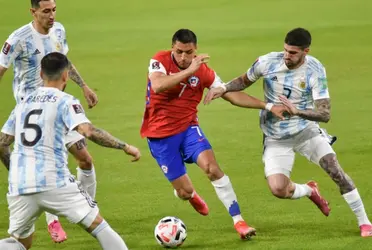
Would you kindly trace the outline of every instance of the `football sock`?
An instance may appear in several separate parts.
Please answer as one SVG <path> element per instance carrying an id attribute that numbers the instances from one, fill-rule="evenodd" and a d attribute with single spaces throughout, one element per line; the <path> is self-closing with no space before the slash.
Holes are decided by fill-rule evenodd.
<path id="1" fill-rule="evenodd" d="M 26 249 L 20 242 L 13 238 L 8 238 L 0 240 L 0 250 L 26 250 Z"/>
<path id="2" fill-rule="evenodd" d="M 93 165 L 91 170 L 84 170 L 79 167 L 77 169 L 77 177 L 78 181 L 80 181 L 83 188 L 91 197 L 94 201 L 96 193 L 96 176 L 94 167 Z"/>
<path id="3" fill-rule="evenodd" d="M 128 249 L 122 238 L 114 231 L 106 221 L 102 221 L 91 233 L 92 236 L 96 238 L 99 242 L 103 250 L 114 250 L 112 249 L 119 250 L 128 250 Z"/>
<path id="4" fill-rule="evenodd" d="M 51 214 L 47 212 L 45 212 L 47 224 L 49 225 L 56 220 L 56 221 L 60 220 L 58 218 L 58 216 Z"/>
<path id="5" fill-rule="evenodd" d="M 237 197 L 233 189 L 232 185 L 228 176 L 224 175 L 223 177 L 217 180 L 211 182 L 214 187 L 218 197 L 224 205 L 233 219 L 235 223 L 239 221 L 243 220 L 241 214 L 239 205 L 237 201 Z"/>
<path id="6" fill-rule="evenodd" d="M 350 192 L 342 195 L 356 216 L 358 221 L 359 226 L 365 224 L 371 224 L 371 223 L 368 218 L 362 201 L 360 196 L 356 188 Z"/>
<path id="7" fill-rule="evenodd" d="M 298 199 L 305 196 L 311 196 L 312 190 L 312 188 L 306 184 L 298 184 L 294 183 L 295 187 L 295 189 L 293 194 L 291 198 L 292 199 Z"/>

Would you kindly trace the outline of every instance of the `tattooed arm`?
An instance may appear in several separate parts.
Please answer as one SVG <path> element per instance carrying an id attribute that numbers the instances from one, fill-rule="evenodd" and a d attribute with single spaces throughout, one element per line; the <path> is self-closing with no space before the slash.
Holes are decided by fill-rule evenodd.
<path id="1" fill-rule="evenodd" d="M 73 64 L 70 64 L 69 73 L 69 78 L 73 81 L 79 86 L 82 88 L 82 87 L 86 86 L 86 85 L 83 79 L 80 75 L 76 68 Z"/>
<path id="2" fill-rule="evenodd" d="M 226 84 L 215 88 L 210 88 L 210 89 L 205 97 L 203 102 L 205 105 L 208 104 L 213 100 L 218 98 L 229 92 L 237 92 L 245 89 L 253 84 L 248 78 L 246 73 L 243 75 L 232 80 Z"/>
<path id="3" fill-rule="evenodd" d="M 282 102 L 288 109 L 291 114 L 292 115 L 296 115 L 308 120 L 327 123 L 330 119 L 330 110 L 331 106 L 329 98 L 319 99 L 315 100 L 315 109 L 313 110 L 307 109 L 309 110 L 298 110 L 286 97 L 282 96 L 278 97 Z"/>
<path id="4" fill-rule="evenodd" d="M 116 138 L 104 130 L 102 129 L 97 128 L 91 124 L 89 123 L 84 123 L 77 126 L 76 130 L 81 134 L 90 140 L 97 144 L 101 146 L 110 148 L 123 150 L 129 155 L 135 156 L 134 157 L 134 161 L 138 160 L 141 156 L 139 150 L 135 147 L 124 142 Z"/>
<path id="5" fill-rule="evenodd" d="M 313 121 L 322 122 L 327 123 L 330 119 L 330 110 L 331 106 L 329 97 L 328 99 L 321 99 L 315 100 L 315 110 L 299 110 L 298 115 L 299 116 L 305 119 Z"/>
<path id="6" fill-rule="evenodd" d="M 11 154 L 10 150 L 10 146 L 14 141 L 14 136 L 2 133 L 0 135 L 0 159 L 1 161 L 8 170 L 9 170 L 10 162 L 10 154 Z"/>
<path id="7" fill-rule="evenodd" d="M 253 84 L 248 78 L 246 73 L 243 75 L 232 80 L 225 85 L 226 87 L 226 92 L 240 91 L 245 89 Z"/>
<path id="8" fill-rule="evenodd" d="M 98 102 L 98 98 L 96 94 L 89 88 L 79 73 L 76 68 L 73 64 L 70 64 L 69 73 L 69 78 L 73 81 L 79 86 L 83 89 L 84 95 L 86 100 L 87 100 L 89 108 L 91 108 L 95 106 Z"/>

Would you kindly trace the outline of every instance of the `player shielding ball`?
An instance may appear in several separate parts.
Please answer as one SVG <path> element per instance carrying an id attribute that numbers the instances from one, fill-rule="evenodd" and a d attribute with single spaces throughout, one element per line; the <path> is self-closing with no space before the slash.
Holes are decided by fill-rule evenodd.
<path id="1" fill-rule="evenodd" d="M 39 87 L 43 86 L 43 81 L 40 76 L 41 61 L 44 55 L 53 52 L 59 52 L 66 55 L 69 50 L 66 37 L 66 32 L 64 27 L 60 22 L 55 22 L 56 14 L 56 2 L 53 0 L 31 0 L 31 7 L 30 11 L 33 17 L 33 21 L 23 26 L 12 33 L 6 41 L 0 53 L 0 80 L 11 65 L 13 65 L 14 76 L 13 85 L 13 90 L 16 103 L 20 102 L 29 94 Z M 96 178 L 92 158 L 87 149 L 84 137 L 75 131 L 73 131 L 68 134 L 65 142 L 70 152 L 75 158 L 79 164 L 77 171 L 77 179 L 81 182 L 83 187 L 94 200 L 96 192 Z M 71 64 L 69 74 L 70 79 L 77 83 L 82 89 L 89 106 L 92 107 L 96 105 L 98 101 L 96 94 L 89 88 L 80 75 L 73 64 Z M 46 218 L 48 225 L 48 230 L 54 242 L 62 242 L 68 238 L 57 217 L 54 215 L 47 213 Z"/>
<path id="2" fill-rule="evenodd" d="M 7 197 L 10 214 L 9 219 L 10 223 L 8 232 L 11 238 L 0 240 L 0 250 L 7 250 L 30 249 L 36 221 L 43 211 L 47 211 L 56 215 L 66 217 L 70 222 L 79 224 L 98 240 L 102 248 L 108 250 L 121 250 L 128 249 L 121 238 L 109 225 L 100 214 L 96 203 L 79 185 L 69 171 L 67 164 L 66 134 L 70 131 L 76 131 L 101 146 L 122 150 L 133 157 L 133 161 L 137 161 L 141 157 L 138 149 L 117 139 L 105 131 L 92 125 L 86 116 L 80 102 L 72 96 L 63 92 L 68 78 L 69 60 L 62 54 L 52 51 L 41 60 L 41 74 L 46 86 L 39 88 L 24 98 L 16 107 L 7 122 L 7 126 L 3 127 L 0 137 L 0 158 L 9 170 L 9 187 Z M 11 154 L 9 147 L 14 142 L 14 149 Z"/>
<path id="3" fill-rule="evenodd" d="M 141 136 L 147 138 L 150 151 L 166 177 L 171 183 L 175 191 L 176 196 L 184 200 L 188 200 L 197 212 L 205 216 L 210 212 L 206 203 L 195 190 L 187 173 L 185 163 L 195 163 L 203 170 L 210 180 L 219 198 L 226 208 L 233 219 L 234 225 L 241 238 L 246 238 L 255 234 L 255 229 L 247 225 L 242 217 L 237 198 L 229 178 L 220 168 L 215 158 L 211 145 L 198 124 L 197 107 L 203 96 L 204 88 L 217 88 L 224 84 L 215 72 L 206 65 L 209 55 L 196 55 L 197 45 L 197 36 L 189 29 L 180 29 L 172 37 L 172 49 L 168 51 L 160 51 L 150 60 L 146 99 L 146 106 L 141 129 Z M 243 93 L 233 93 L 225 96 L 226 99 L 235 105 L 250 108 L 265 109 L 266 103 Z M 278 116 L 282 117 L 285 107 L 273 106 L 266 106 Z"/>
<path id="4" fill-rule="evenodd" d="M 266 111 L 260 112 L 260 125 L 265 137 L 263 159 L 267 181 L 272 194 L 279 198 L 296 199 L 307 196 L 316 204 L 324 215 L 329 216 L 330 208 L 327 201 L 321 196 L 316 182 L 310 181 L 306 184 L 297 184 L 290 180 L 290 176 L 293 166 L 296 152 L 304 156 L 310 161 L 322 167 L 325 171 L 338 186 L 342 195 L 356 216 L 362 237 L 372 237 L 372 226 L 365 211 L 363 203 L 358 191 L 350 177 L 342 169 L 337 159 L 336 154 L 330 145 L 327 137 L 319 127 L 319 122 L 328 122 L 330 118 L 330 97 L 328 89 L 326 71 L 324 67 L 318 59 L 308 55 L 311 42 L 311 34 L 306 29 L 296 28 L 286 34 L 284 46 L 284 52 L 273 52 L 259 57 L 243 75 L 231 81 L 224 88 L 215 88 L 210 90 L 204 100 L 206 104 L 212 100 L 222 96 L 229 92 L 241 91 L 263 77 L 265 99 L 270 103 L 277 104 L 284 104 L 288 108 L 290 116 L 283 120 L 279 120 Z"/>

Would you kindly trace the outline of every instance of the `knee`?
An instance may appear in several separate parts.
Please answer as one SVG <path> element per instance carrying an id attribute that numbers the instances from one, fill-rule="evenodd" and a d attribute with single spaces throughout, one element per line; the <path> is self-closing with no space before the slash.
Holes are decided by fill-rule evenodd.
<path id="1" fill-rule="evenodd" d="M 186 187 L 184 188 L 175 189 L 174 191 L 176 196 L 177 197 L 183 200 L 187 200 L 191 199 L 192 195 L 194 191 L 192 187 Z"/>
<path id="2" fill-rule="evenodd" d="M 269 185 L 270 190 L 272 194 L 276 197 L 281 199 L 285 199 L 287 196 L 287 187 L 273 184 Z"/>
<path id="3" fill-rule="evenodd" d="M 22 246 L 23 244 L 24 248 L 28 250 L 29 249 L 31 249 L 32 245 L 32 236 L 29 237 L 25 239 L 18 239 L 18 241 Z"/>
<path id="4" fill-rule="evenodd" d="M 216 162 L 208 162 L 206 163 L 205 163 L 203 167 L 202 167 L 204 171 L 210 180 L 213 181 L 217 180 L 223 177 L 224 175 L 223 171 L 220 168 Z"/>

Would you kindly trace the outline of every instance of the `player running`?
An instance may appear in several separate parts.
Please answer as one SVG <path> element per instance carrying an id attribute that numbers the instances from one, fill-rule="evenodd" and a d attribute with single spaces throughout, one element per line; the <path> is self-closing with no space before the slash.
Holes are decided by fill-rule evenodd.
<path id="1" fill-rule="evenodd" d="M 27 95 L 43 85 L 43 82 L 40 76 L 40 62 L 44 55 L 53 52 L 59 52 L 66 55 L 69 49 L 67 43 L 65 29 L 61 23 L 55 22 L 56 12 L 56 2 L 53 0 L 31 0 L 31 13 L 33 17 L 33 21 L 23 26 L 12 33 L 6 41 L 0 53 L 0 80 L 9 67 L 13 64 L 14 77 L 13 84 L 13 91 L 17 104 Z M 84 138 L 74 130 L 67 135 L 66 144 L 70 152 L 78 162 L 79 166 L 77 169 L 77 179 L 81 182 L 83 187 L 94 200 L 96 191 L 96 178 L 92 158 L 87 150 Z M 72 64 L 69 73 L 69 77 L 81 87 L 85 97 L 88 102 L 89 107 L 95 106 L 98 100 L 96 95 L 87 85 Z M 68 238 L 56 216 L 46 213 L 46 217 L 48 225 L 48 230 L 54 242 L 62 242 Z"/>
<path id="2" fill-rule="evenodd" d="M 247 73 L 229 82 L 225 87 L 210 89 L 205 99 L 206 104 L 228 92 L 243 90 L 261 78 L 263 78 L 265 98 L 269 103 L 276 104 L 282 103 L 287 106 L 290 116 L 283 120 L 279 120 L 266 111 L 260 112 L 260 125 L 265 137 L 263 159 L 265 166 L 265 173 L 269 187 L 273 195 L 279 198 L 296 199 L 307 196 L 316 204 L 324 215 L 329 216 L 330 208 L 327 201 L 321 196 L 316 182 L 310 181 L 306 184 L 298 184 L 291 181 L 290 176 L 293 166 L 296 152 L 304 156 L 310 161 L 321 166 L 338 186 L 342 195 L 356 216 L 358 221 L 362 237 L 372 237 L 372 226 L 366 214 L 363 203 L 358 191 L 350 177 L 345 173 L 338 162 L 336 155 L 327 138 L 320 129 L 318 122 L 323 122 L 327 123 L 330 119 L 330 99 L 327 82 L 326 71 L 320 61 L 308 54 L 311 43 L 311 35 L 306 29 L 297 28 L 290 31 L 285 37 L 284 52 L 273 52 L 259 57 L 249 69 Z"/>
<path id="3" fill-rule="evenodd" d="M 137 161 L 141 157 L 138 149 L 114 137 L 105 131 L 92 125 L 86 116 L 80 102 L 72 96 L 63 92 L 68 78 L 69 62 L 63 54 L 56 52 L 51 52 L 41 60 L 41 71 L 42 77 L 45 81 L 45 87 L 40 87 L 30 94 L 25 96 L 23 101 L 18 104 L 9 118 L 0 136 L 0 158 L 9 170 L 9 188 L 7 196 L 10 213 L 9 219 L 10 223 L 8 232 L 11 238 L 0 240 L 0 250 L 8 250 L 29 249 L 31 246 L 35 222 L 44 210 L 57 215 L 65 217 L 73 223 L 78 223 L 97 239 L 103 249 L 112 250 L 110 249 L 121 250 L 128 249 L 121 238 L 100 215 L 96 203 L 75 181 L 68 168 L 67 163 L 66 135 L 68 131 L 77 131 L 100 146 L 122 150 L 133 157 L 133 161 Z M 10 156 L 10 146 L 14 140 L 14 149 Z"/>
<path id="4" fill-rule="evenodd" d="M 236 195 L 229 178 L 220 168 L 217 163 L 211 146 L 198 124 L 197 107 L 201 100 L 205 88 L 215 88 L 224 84 L 216 73 L 205 64 L 210 58 L 206 55 L 196 55 L 197 43 L 196 35 L 189 29 L 180 29 L 174 35 L 172 41 L 172 50 L 159 52 L 150 60 L 146 100 L 146 106 L 140 135 L 147 138 L 150 150 L 167 179 L 172 183 L 176 196 L 184 200 L 188 200 L 195 210 L 204 216 L 209 213 L 208 206 L 195 190 L 187 173 L 185 163 L 196 163 L 207 175 L 215 189 L 217 195 L 226 208 L 233 219 L 235 229 L 243 239 L 247 238 L 255 234 L 256 230 L 246 224 L 242 217 Z M 224 96 L 229 102 L 242 107 L 265 109 L 266 103 L 243 93 L 235 93 Z M 270 108 L 278 117 L 285 111 L 284 107 L 275 106 Z"/>

